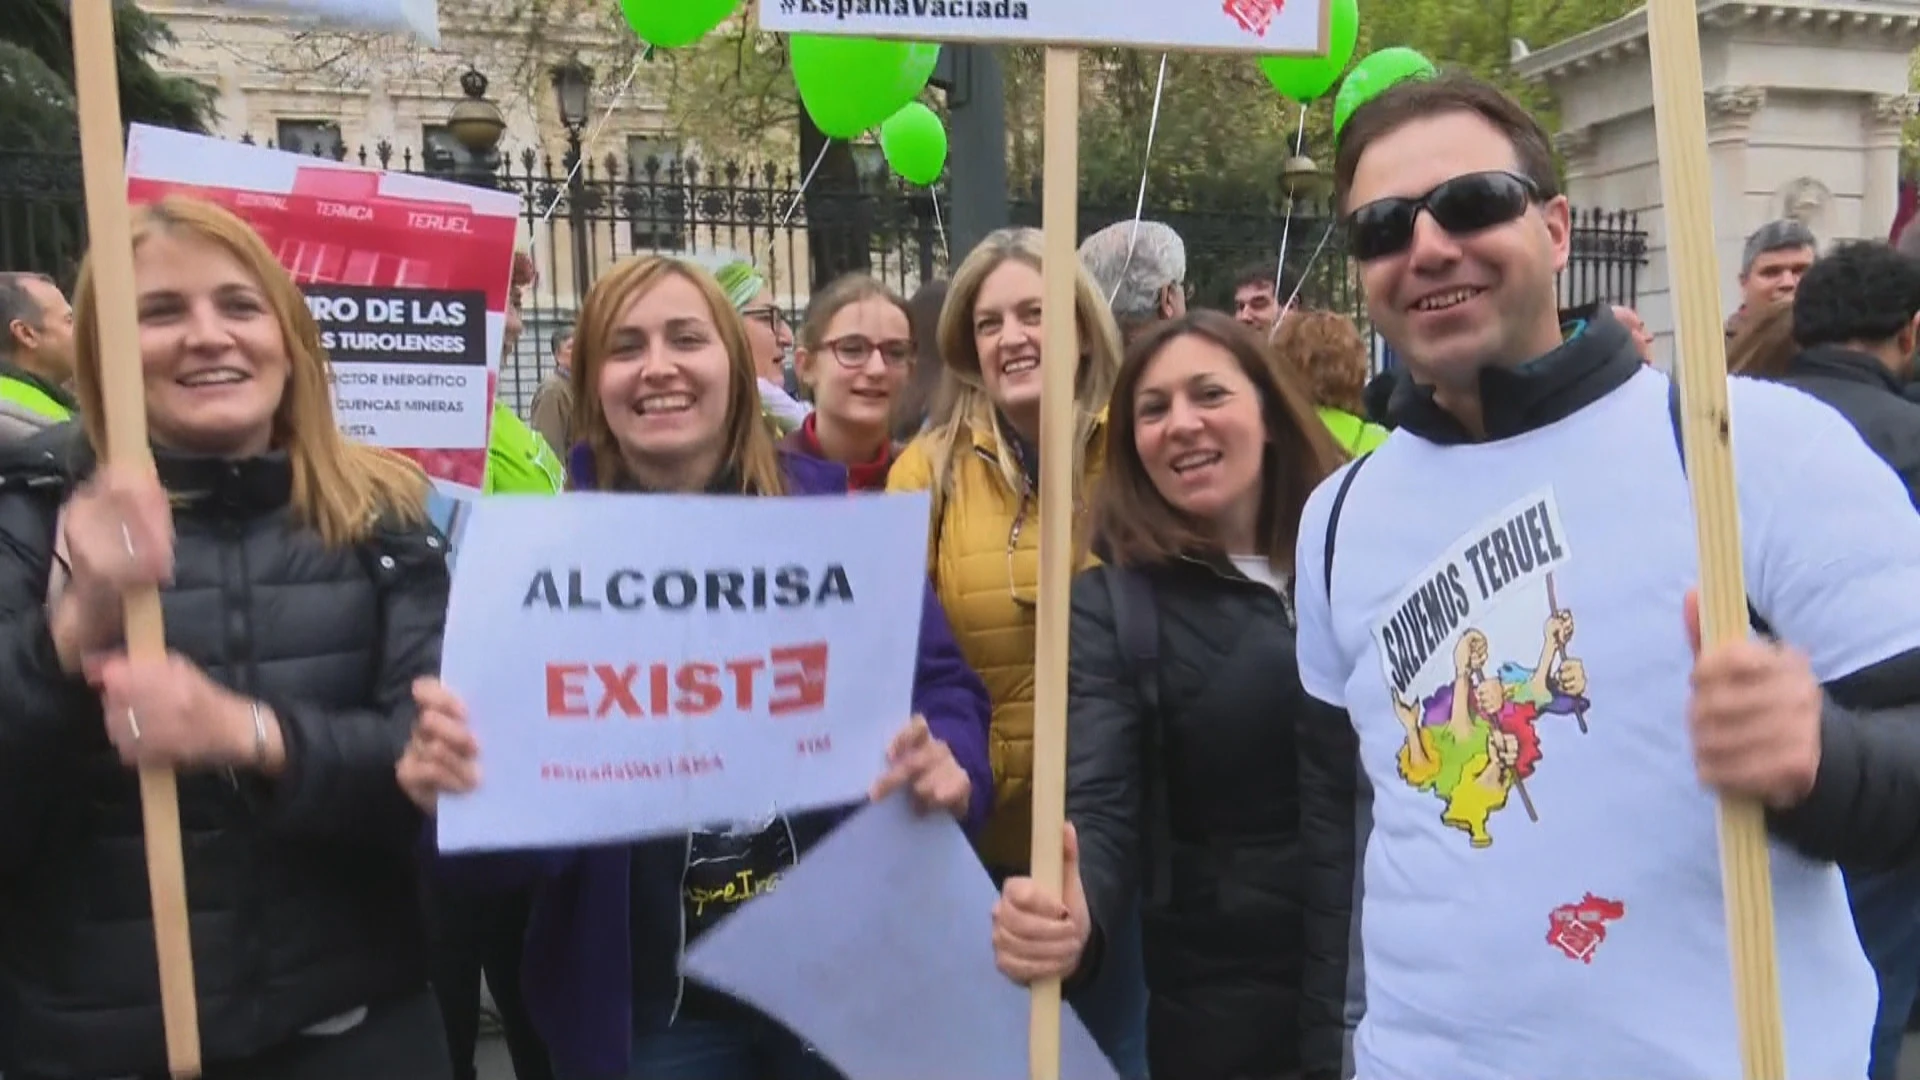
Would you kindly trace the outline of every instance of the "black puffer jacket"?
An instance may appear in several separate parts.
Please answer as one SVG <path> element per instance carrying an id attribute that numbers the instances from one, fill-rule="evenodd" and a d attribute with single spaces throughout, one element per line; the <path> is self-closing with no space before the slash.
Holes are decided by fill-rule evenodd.
<path id="1" fill-rule="evenodd" d="M 1079 575 L 1073 587 L 1067 812 L 1079 835 L 1081 876 L 1096 929 L 1121 916 L 1142 893 L 1142 869 L 1152 868 L 1144 915 L 1147 978 L 1151 997 L 1148 1045 L 1153 1075 L 1188 1080 L 1268 1080 L 1295 1075 L 1339 1076 L 1352 873 L 1352 758 L 1339 770 L 1345 794 L 1325 790 L 1320 778 L 1302 775 L 1302 744 L 1352 730 L 1342 714 L 1308 697 L 1298 681 L 1291 616 L 1280 594 L 1221 563 L 1181 560 L 1140 572 L 1150 584 L 1158 636 L 1157 714 L 1147 707 L 1134 654 L 1121 640 L 1108 578 L 1125 572 L 1103 566 Z M 1302 827 L 1331 829 L 1343 840 L 1347 863 L 1321 868 L 1303 842 Z M 1327 821 L 1303 822 L 1303 801 L 1318 805 Z M 1090 965 L 1098 964 L 1098 941 L 1088 952 Z"/>
<path id="2" fill-rule="evenodd" d="M 287 767 L 277 779 L 224 770 L 179 776 L 180 811 L 203 1054 L 209 1062 L 254 1055 L 320 1022 L 426 986 L 416 869 L 424 822 L 396 785 L 394 769 L 413 723 L 410 682 L 437 669 L 448 582 L 443 543 L 430 528 L 382 530 L 359 549 L 331 550 L 289 519 L 291 471 L 283 455 L 230 462 L 162 456 L 160 475 L 175 499 L 176 579 L 162 594 L 168 646 L 202 667 L 215 682 L 269 704 L 283 725 Z M 0 780 L 0 1016 L 12 1021 L 0 1070 L 87 1079 L 164 1069 L 165 1055 L 136 776 L 119 763 L 106 737 L 97 696 L 60 672 L 43 609 L 59 506 L 91 464 L 84 442 L 67 426 L 0 453 Z"/>
<path id="3" fill-rule="evenodd" d="M 1837 346 L 1818 346 L 1802 350 L 1790 363 L 1782 381 L 1825 402 L 1856 428 L 1869 447 L 1892 467 L 1904 483 L 1915 506 L 1920 508 L 1920 406 L 1903 395 L 1903 384 L 1873 355 Z"/>

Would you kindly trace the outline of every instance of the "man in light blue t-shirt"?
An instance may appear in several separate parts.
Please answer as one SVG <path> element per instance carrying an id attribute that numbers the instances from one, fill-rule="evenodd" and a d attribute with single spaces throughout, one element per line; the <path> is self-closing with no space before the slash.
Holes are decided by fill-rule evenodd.
<path id="1" fill-rule="evenodd" d="M 1365 999 L 1352 1046 L 1358 1080 L 1715 1080 L 1742 1075 L 1718 847 L 1717 797 L 1761 800 L 1768 809 L 1787 1075 L 1795 1080 L 1863 1080 L 1876 996 L 1836 864 L 1889 867 L 1920 854 L 1920 593 L 1920 522 L 1898 481 L 1835 412 L 1791 389 L 1736 379 L 1729 392 L 1746 580 L 1755 625 L 1770 635 L 1701 649 L 1693 592 L 1701 575 L 1669 381 L 1642 362 L 1630 333 L 1602 307 L 1563 325 L 1554 283 L 1570 252 L 1571 218 L 1543 129 L 1494 86 L 1446 75 L 1396 85 L 1351 114 L 1338 149 L 1335 190 L 1374 326 L 1405 366 L 1389 407 L 1393 435 L 1316 490 L 1302 516 L 1295 570 L 1301 680 L 1311 694 L 1346 710 L 1371 805 L 1356 839 L 1353 768 L 1338 739 L 1303 739 L 1302 815 L 1310 865 L 1345 865 L 1345 844 L 1364 845 L 1358 889 L 1317 887 L 1316 907 L 1358 896 Z"/>

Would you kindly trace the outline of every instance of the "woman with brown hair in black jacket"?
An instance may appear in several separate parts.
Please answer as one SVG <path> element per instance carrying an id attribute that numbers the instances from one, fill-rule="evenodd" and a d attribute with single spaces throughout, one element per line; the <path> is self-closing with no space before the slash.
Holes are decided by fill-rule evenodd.
<path id="1" fill-rule="evenodd" d="M 1148 1050 L 1152 1074 L 1182 1080 L 1269 1080 L 1338 1077 L 1341 1066 L 1352 880 L 1354 746 L 1345 717 L 1307 697 L 1294 666 L 1290 572 L 1301 511 L 1311 490 L 1343 460 L 1303 391 L 1245 328 L 1218 313 L 1198 312 L 1156 327 L 1131 348 L 1112 398 L 1106 470 L 1095 496 L 1095 532 L 1107 564 L 1081 574 L 1072 590 L 1065 902 L 1042 895 L 1029 878 L 1009 880 L 995 912 L 994 942 L 1001 969 L 1014 979 L 1088 978 L 1100 963 L 1103 929 L 1142 902 L 1149 998 Z"/>

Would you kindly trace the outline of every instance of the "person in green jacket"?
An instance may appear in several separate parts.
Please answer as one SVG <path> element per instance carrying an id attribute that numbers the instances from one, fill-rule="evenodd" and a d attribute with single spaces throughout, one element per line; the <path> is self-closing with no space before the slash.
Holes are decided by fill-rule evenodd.
<path id="1" fill-rule="evenodd" d="M 488 443 L 488 460 L 481 494 L 557 494 L 565 488 L 565 469 L 559 457 L 542 436 L 521 420 L 496 392 Z M 524 290 L 535 282 L 537 274 L 530 255 L 516 251 L 505 317 L 503 348 L 503 369 L 514 357 L 525 326 L 523 312 Z"/>
<path id="2" fill-rule="evenodd" d="M 522 946 L 532 907 L 531 889 L 473 890 L 430 881 L 427 901 L 433 933 L 428 943 L 435 985 L 456 1076 L 473 1076 L 480 1017 L 482 981 L 490 990 L 514 1072 L 519 1080 L 552 1080 L 551 1062 L 529 1015 L 520 987 Z M 563 489 L 564 473 L 560 460 L 542 438 L 522 421 L 496 390 L 481 495 L 555 495 Z M 523 293 L 538 277 L 528 252 L 515 252 L 505 315 L 502 370 L 510 371 L 523 330 Z M 434 510 L 435 519 L 449 534 L 449 558 L 459 559 L 462 503 L 442 496 Z"/>
<path id="3" fill-rule="evenodd" d="M 1370 452 L 1386 441 L 1389 433 L 1387 429 L 1364 419 L 1355 413 L 1327 406 L 1317 406 L 1316 411 L 1338 444 L 1352 456 L 1356 457 Z"/>
<path id="4" fill-rule="evenodd" d="M 1295 311 L 1281 324 L 1273 346 L 1276 356 L 1303 376 L 1324 425 L 1351 457 L 1369 453 L 1387 440 L 1389 430 L 1364 419 L 1363 391 L 1368 375 L 1368 350 L 1359 330 L 1349 317 L 1329 311 Z"/>
<path id="5" fill-rule="evenodd" d="M 0 443 L 15 442 L 72 419 L 78 405 L 65 385 L 71 379 L 73 366 L 73 310 L 55 282 L 38 274 L 0 272 Z"/>
<path id="6" fill-rule="evenodd" d="M 566 483 L 564 467 L 545 439 L 535 432 L 512 411 L 503 400 L 496 400 L 488 443 L 488 458 L 482 494 L 559 494 Z"/>

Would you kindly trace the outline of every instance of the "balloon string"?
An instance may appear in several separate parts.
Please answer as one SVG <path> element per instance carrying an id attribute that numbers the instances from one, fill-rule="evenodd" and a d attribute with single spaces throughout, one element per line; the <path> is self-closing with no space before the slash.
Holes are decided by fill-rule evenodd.
<path id="1" fill-rule="evenodd" d="M 938 191 L 937 187 L 930 187 L 929 192 L 934 220 L 939 243 L 941 261 L 951 266 L 951 255 L 940 209 Z"/>
<path id="2" fill-rule="evenodd" d="M 1284 282 L 1285 261 L 1289 243 L 1291 219 L 1293 215 L 1294 201 L 1289 196 L 1280 243 L 1280 250 L 1272 298 L 1278 303 L 1280 290 Z M 1308 109 L 1307 105 L 1301 104 L 1293 156 L 1300 156 L 1304 143 L 1304 130 Z M 1269 329 L 1269 342 L 1275 341 L 1280 326 L 1292 302 L 1290 298 L 1287 305 L 1283 305 Z"/>
<path id="3" fill-rule="evenodd" d="M 1113 303 L 1125 279 L 1125 275 L 1130 266 L 1143 216 L 1152 150 L 1156 135 L 1161 106 L 1169 54 L 1161 53 L 1158 75 L 1143 159 L 1142 172 L 1126 257 L 1108 299 L 1109 307 Z"/>
<path id="4" fill-rule="evenodd" d="M 795 194 L 780 222 L 780 228 L 784 229 L 802 201 L 803 197 L 822 164 L 830 148 L 832 140 L 828 139 L 823 144 L 819 154 L 803 178 L 800 188 Z"/>
<path id="5" fill-rule="evenodd" d="M 1319 241 L 1310 255 L 1307 264 L 1282 310 L 1282 315 L 1291 308 L 1301 291 L 1318 258 L 1335 230 L 1332 222 L 1328 220 Z"/>
<path id="6" fill-rule="evenodd" d="M 635 81 L 649 46 L 635 60 L 624 80 L 601 115 L 589 131 L 583 147 L 560 187 L 541 216 L 541 224 L 547 224 L 570 187 L 595 149 L 599 135 Z"/>

